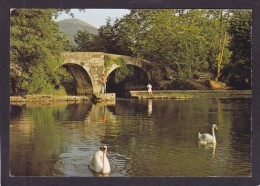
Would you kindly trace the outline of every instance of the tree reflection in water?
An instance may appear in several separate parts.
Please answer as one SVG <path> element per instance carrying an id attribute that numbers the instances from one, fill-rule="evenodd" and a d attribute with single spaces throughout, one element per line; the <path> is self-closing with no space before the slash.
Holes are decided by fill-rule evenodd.
<path id="1" fill-rule="evenodd" d="M 100 103 L 94 104 L 90 102 L 84 103 L 62 104 L 62 103 L 50 105 L 29 104 L 21 106 L 17 105 L 11 105 L 10 116 L 10 170 L 12 176 L 94 176 L 87 167 L 89 157 L 102 145 L 108 145 L 108 156 L 111 166 L 111 172 L 108 176 L 248 176 L 251 172 L 251 99 L 223 99 L 217 98 L 211 99 L 203 98 L 191 100 L 144 100 L 118 99 L 113 103 Z M 197 131 L 210 132 L 212 123 L 219 123 L 219 130 L 217 134 L 217 147 L 203 146 L 198 147 L 197 140 Z"/>

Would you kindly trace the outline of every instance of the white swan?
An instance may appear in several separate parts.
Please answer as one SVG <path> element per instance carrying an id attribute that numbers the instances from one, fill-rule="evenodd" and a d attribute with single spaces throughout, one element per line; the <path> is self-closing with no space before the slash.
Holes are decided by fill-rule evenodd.
<path id="1" fill-rule="evenodd" d="M 216 138 L 215 134 L 214 129 L 218 130 L 218 128 L 216 124 L 213 124 L 212 127 L 212 135 L 208 134 L 209 133 L 200 134 L 200 132 L 198 133 L 199 143 L 202 144 L 212 143 L 215 144 L 216 142 Z"/>
<path id="2" fill-rule="evenodd" d="M 90 166 L 89 166 L 91 170 L 98 173 L 102 173 L 105 174 L 110 173 L 110 164 L 107 157 L 106 156 L 107 150 L 107 146 L 102 146 L 104 147 L 100 147 L 100 150 L 96 152 L 93 156 L 91 160 L 91 162 Z"/>

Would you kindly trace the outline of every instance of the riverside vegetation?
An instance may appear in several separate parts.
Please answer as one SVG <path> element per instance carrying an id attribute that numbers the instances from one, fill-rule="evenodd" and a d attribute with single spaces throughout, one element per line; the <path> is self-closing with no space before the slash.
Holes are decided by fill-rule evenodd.
<path id="1" fill-rule="evenodd" d="M 10 48 L 11 66 L 17 67 L 11 71 L 11 96 L 24 91 L 25 94 L 46 94 L 61 95 L 74 94 L 75 90 L 73 77 L 62 67 L 58 68 L 62 63 L 61 52 L 78 51 L 84 52 L 91 51 L 95 51 L 139 57 L 160 64 L 163 73 L 156 79 L 163 80 L 164 75 L 170 75 L 184 84 L 188 81 L 207 75 L 216 82 L 222 82 L 233 89 L 251 89 L 251 38 L 252 14 L 251 10 L 235 9 L 194 10 L 188 9 L 146 10 L 130 10 L 130 13 L 121 18 L 114 21 L 108 19 L 106 24 L 102 26 L 98 29 L 98 35 L 91 34 L 86 31 L 80 31 L 75 36 L 75 46 L 71 44 L 60 30 L 55 18 L 62 12 L 70 14 L 70 10 L 52 9 L 15 9 L 11 11 L 11 43 Z M 124 81 L 124 78 L 133 70 L 124 64 L 120 72 L 115 79 L 116 83 Z"/>

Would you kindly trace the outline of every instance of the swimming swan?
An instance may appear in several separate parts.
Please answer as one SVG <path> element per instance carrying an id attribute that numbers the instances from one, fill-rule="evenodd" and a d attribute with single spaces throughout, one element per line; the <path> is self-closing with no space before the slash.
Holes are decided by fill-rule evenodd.
<path id="1" fill-rule="evenodd" d="M 217 126 L 218 125 L 214 124 L 212 126 L 212 135 L 208 134 L 209 133 L 200 134 L 200 132 L 198 133 L 199 143 L 204 144 L 211 143 L 216 144 L 216 138 L 215 134 L 214 129 L 218 130 Z"/>
<path id="2" fill-rule="evenodd" d="M 101 173 L 105 174 L 110 173 L 110 164 L 107 157 L 106 156 L 107 150 L 107 146 L 102 146 L 104 147 L 100 147 L 100 150 L 96 152 L 93 156 L 91 160 L 90 169 L 95 172 L 100 173 Z"/>

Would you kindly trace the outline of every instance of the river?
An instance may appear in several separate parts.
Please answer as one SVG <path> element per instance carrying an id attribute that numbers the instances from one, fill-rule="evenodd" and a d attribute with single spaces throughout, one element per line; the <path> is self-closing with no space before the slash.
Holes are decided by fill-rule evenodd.
<path id="1" fill-rule="evenodd" d="M 15 176 L 67 176 L 83 177 L 102 176 L 94 173 L 88 168 L 90 158 L 103 144 L 108 146 L 108 157 L 111 167 L 111 172 L 108 176 L 114 177 L 125 176 L 251 176 L 252 167 L 251 148 L 251 98 L 199 98 L 188 100 L 152 100 L 118 99 L 114 102 L 95 104 L 91 102 L 70 104 L 66 103 L 55 103 L 48 105 L 34 103 L 22 105 L 11 104 L 10 109 L 10 175 Z M 218 124 L 218 130 L 216 131 L 217 145 L 198 145 L 198 132 L 205 133 L 211 133 L 211 126 L 214 123 Z"/>

